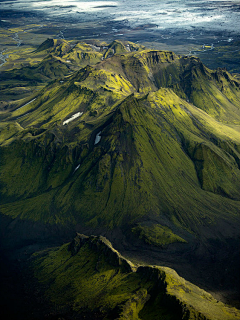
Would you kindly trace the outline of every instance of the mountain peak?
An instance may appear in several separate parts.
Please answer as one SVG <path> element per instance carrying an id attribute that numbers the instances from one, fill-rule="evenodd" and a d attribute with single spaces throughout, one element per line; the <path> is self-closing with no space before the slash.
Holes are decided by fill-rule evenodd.
<path id="1" fill-rule="evenodd" d="M 91 250 L 103 255 L 108 263 L 115 267 L 120 267 L 121 270 L 125 272 L 132 272 L 134 269 L 134 265 L 129 261 L 122 256 L 118 251 L 114 249 L 110 241 L 106 238 L 102 236 L 89 236 L 89 237 L 82 234 L 77 233 L 76 237 L 75 237 L 69 245 L 69 250 L 71 251 L 72 255 L 76 255 L 84 245 L 88 245 Z"/>

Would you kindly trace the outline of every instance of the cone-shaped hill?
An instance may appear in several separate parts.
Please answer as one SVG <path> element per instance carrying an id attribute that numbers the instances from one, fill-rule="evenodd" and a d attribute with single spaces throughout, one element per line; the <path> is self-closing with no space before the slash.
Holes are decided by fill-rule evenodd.
<path id="1" fill-rule="evenodd" d="M 165 52 L 139 49 L 132 44 L 123 44 L 116 42 L 105 48 L 99 63 L 85 67 L 72 74 L 55 80 L 32 96 L 18 102 L 1 114 L 2 120 L 0 127 L 0 170 L 1 214 L 19 220 L 39 222 L 54 225 L 70 226 L 79 231 L 107 235 L 116 245 L 125 249 L 142 246 L 163 255 L 160 259 L 170 259 L 173 266 L 178 265 L 178 261 L 173 261 L 177 251 L 181 259 L 192 264 L 213 259 L 215 265 L 224 259 L 224 265 L 229 267 L 229 279 L 237 274 L 235 259 L 238 250 L 240 198 L 240 82 L 225 70 L 212 71 L 207 68 L 196 57 L 180 57 L 171 52 Z M 40 51 L 50 49 L 45 44 Z M 209 265 L 208 269 L 216 270 Z"/>

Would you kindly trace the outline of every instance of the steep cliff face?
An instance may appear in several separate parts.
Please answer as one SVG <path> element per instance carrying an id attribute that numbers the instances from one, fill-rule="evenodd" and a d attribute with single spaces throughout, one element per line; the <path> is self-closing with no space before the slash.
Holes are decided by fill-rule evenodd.
<path id="1" fill-rule="evenodd" d="M 35 255 L 33 263 L 35 274 L 44 289 L 46 301 L 50 302 L 52 314 L 71 316 L 75 319 L 84 317 L 88 318 L 90 314 L 95 319 L 130 319 L 134 320 L 141 319 L 181 319 L 188 320 L 192 319 L 207 320 L 231 320 L 238 319 L 240 314 L 237 309 L 228 307 L 213 298 L 210 294 L 178 276 L 176 272 L 169 268 L 156 266 L 136 266 L 120 255 L 106 238 L 92 236 L 88 237 L 78 234 L 71 243 L 55 249 Z"/>

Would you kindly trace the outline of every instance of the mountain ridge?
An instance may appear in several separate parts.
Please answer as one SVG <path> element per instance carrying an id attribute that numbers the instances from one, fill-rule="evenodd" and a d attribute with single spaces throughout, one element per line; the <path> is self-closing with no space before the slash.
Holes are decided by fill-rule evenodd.
<path id="1" fill-rule="evenodd" d="M 45 299 L 53 304 L 57 303 L 58 307 L 53 309 L 52 314 L 69 314 L 83 316 L 88 317 L 90 312 L 97 319 L 154 319 L 162 317 L 169 319 L 202 319 L 206 320 L 237 319 L 240 313 L 237 309 L 228 307 L 213 298 L 210 294 L 179 277 L 176 272 L 169 268 L 156 266 L 135 265 L 120 255 L 106 238 L 93 236 L 87 237 L 81 234 L 77 234 L 73 241 L 59 248 L 52 249 L 49 251 L 35 254 L 32 264 L 36 276 L 43 286 L 51 285 L 45 292 Z M 61 293 L 64 287 L 64 294 Z"/>
<path id="2" fill-rule="evenodd" d="M 95 52 L 100 60 L 90 65 L 86 65 L 79 69 L 79 59 L 71 70 L 72 74 L 66 74 L 56 79 L 52 78 L 47 85 L 26 98 L 8 102 L 1 112 L 0 137 L 0 188 L 1 196 L 0 211 L 2 216 L 8 217 L 16 224 L 44 224 L 50 228 L 58 228 L 107 236 L 118 249 L 128 250 L 134 257 L 134 250 L 141 256 L 141 247 L 150 251 L 156 261 L 164 261 L 175 268 L 181 268 L 173 258 L 182 256 L 181 261 L 195 267 L 199 272 L 205 264 L 208 275 L 219 271 L 219 277 L 226 276 L 225 285 L 229 287 L 230 279 L 234 288 L 238 285 L 232 278 L 240 279 L 236 269 L 237 243 L 239 235 L 240 182 L 240 139 L 239 132 L 240 110 L 239 98 L 240 92 L 239 81 L 224 70 L 213 71 L 208 69 L 196 57 L 181 57 L 169 52 L 156 51 L 116 41 L 109 45 L 69 44 L 65 41 L 50 41 L 50 45 L 45 43 L 35 58 L 39 59 L 39 54 L 52 52 L 54 59 L 66 59 L 66 53 L 82 59 L 81 52 Z M 220 267 L 221 263 L 232 271 L 228 276 Z M 215 288 L 220 286 L 214 277 Z M 62 56 L 56 58 L 54 54 Z"/>

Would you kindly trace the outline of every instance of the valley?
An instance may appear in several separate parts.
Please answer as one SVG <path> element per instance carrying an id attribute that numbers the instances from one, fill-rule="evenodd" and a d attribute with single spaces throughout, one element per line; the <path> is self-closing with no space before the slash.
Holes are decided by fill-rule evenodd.
<path id="1" fill-rule="evenodd" d="M 149 48 L 164 50 L 169 50 L 182 55 L 197 55 L 209 67 L 213 69 L 226 67 L 228 71 L 239 73 L 239 43 L 240 39 L 239 12 L 239 1 L 197 1 L 161 1 L 161 5 L 155 0 L 148 2 L 148 6 L 141 2 L 132 0 L 127 4 L 125 0 L 112 1 L 69 2 L 67 0 L 64 6 L 58 1 L 39 2 L 39 3 L 29 1 L 27 5 L 20 1 L 0 1 L 1 10 L 0 17 L 0 51 L 8 49 L 35 47 L 48 38 L 89 41 L 96 39 L 109 43 L 117 39 L 141 44 Z M 138 3 L 138 11 L 134 8 Z M 14 40 L 17 34 L 18 41 Z M 213 46 L 212 50 L 207 49 Z"/>

